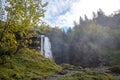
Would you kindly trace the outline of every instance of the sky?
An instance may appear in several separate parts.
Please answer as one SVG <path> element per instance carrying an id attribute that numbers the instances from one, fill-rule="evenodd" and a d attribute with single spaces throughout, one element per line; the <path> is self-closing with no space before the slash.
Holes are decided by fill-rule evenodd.
<path id="1" fill-rule="evenodd" d="M 82 17 L 83 17 L 84 20 L 84 15 L 87 15 L 88 18 L 91 19 L 93 15 L 92 14 L 93 10 L 95 13 L 100 9 L 102 9 L 106 15 L 110 15 L 111 14 L 115 11 L 119 10 L 120 8 L 120 0 L 44 0 L 42 1 L 48 2 L 48 6 L 46 7 L 46 11 L 44 20 L 51 26 L 53 27 L 57 26 L 61 28 L 66 28 L 75 26 L 74 25 L 73 21 L 74 23 L 74 21 L 79 22 L 80 15 Z"/>

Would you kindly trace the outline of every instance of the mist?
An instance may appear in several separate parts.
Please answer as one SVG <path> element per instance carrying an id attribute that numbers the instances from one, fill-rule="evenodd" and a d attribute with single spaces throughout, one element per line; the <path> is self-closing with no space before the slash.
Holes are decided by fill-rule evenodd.
<path id="1" fill-rule="evenodd" d="M 120 26 L 118 17 L 115 16 L 120 16 L 120 13 L 116 14 L 115 14 L 112 16 L 106 16 L 102 10 L 100 10 L 96 13 L 98 14 L 94 14 L 92 15 L 97 15 L 92 18 L 94 19 L 88 19 L 86 15 L 85 16 L 85 21 L 81 16 L 79 22 L 80 23 L 74 22 L 74 27 L 72 28 L 67 29 L 67 31 L 61 30 L 61 29 L 56 27 L 51 29 L 51 31 L 47 33 L 46 33 L 49 37 L 51 42 L 52 52 L 53 50 L 53 55 L 55 59 L 56 63 L 60 64 L 63 63 L 68 63 L 74 65 L 86 67 L 94 67 L 104 65 L 111 65 L 117 63 L 119 62 L 114 62 L 114 60 L 117 60 L 113 57 L 120 55 L 119 54 L 120 45 L 119 47 L 120 41 L 120 37 L 119 39 L 120 34 L 119 29 L 120 31 Z M 117 52 L 119 53 L 116 53 Z M 114 54 L 115 53 L 117 54 Z"/>

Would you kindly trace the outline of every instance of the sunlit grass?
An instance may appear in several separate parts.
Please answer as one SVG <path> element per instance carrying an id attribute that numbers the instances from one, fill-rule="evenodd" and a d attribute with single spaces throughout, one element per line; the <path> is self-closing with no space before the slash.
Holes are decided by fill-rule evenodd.
<path id="1" fill-rule="evenodd" d="M 34 50 L 31 50 L 27 48 L 25 49 L 21 49 L 16 55 L 11 58 L 7 58 L 6 63 L 4 65 L 0 65 L 0 80 L 26 80 L 26 79 L 28 80 L 34 78 L 42 79 L 51 75 L 52 75 L 60 70 L 61 68 L 52 61 L 40 55 L 40 53 Z"/>

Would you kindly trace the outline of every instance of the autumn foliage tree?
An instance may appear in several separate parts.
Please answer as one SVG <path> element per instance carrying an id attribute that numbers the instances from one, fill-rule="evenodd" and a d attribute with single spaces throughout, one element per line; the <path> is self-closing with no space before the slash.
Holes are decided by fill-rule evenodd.
<path id="1" fill-rule="evenodd" d="M 40 31 L 40 26 L 38 25 L 41 25 L 43 21 L 42 22 L 42 17 L 44 17 L 44 12 L 45 12 L 44 8 L 47 4 L 48 3 L 42 4 L 42 0 L 6 0 L 5 3 L 7 5 L 3 7 L 5 7 L 4 9 L 6 13 L 7 14 L 3 14 L 6 16 L 6 20 L 4 21 L 0 20 L 0 55 L 11 55 L 15 53 L 17 53 L 18 50 L 22 47 L 26 47 L 26 44 L 30 42 L 26 39 L 28 39 L 33 36 L 37 35 L 36 31 Z"/>

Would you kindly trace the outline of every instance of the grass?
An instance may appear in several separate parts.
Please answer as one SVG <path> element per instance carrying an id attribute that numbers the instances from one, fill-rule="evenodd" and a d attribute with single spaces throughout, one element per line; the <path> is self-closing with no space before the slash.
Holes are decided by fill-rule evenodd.
<path id="1" fill-rule="evenodd" d="M 116 80 L 116 78 L 111 75 L 107 74 L 108 73 L 104 73 L 94 72 L 89 69 L 85 69 L 85 71 L 83 72 L 76 73 L 69 75 L 66 76 L 58 79 L 59 80 Z"/>
<path id="2" fill-rule="evenodd" d="M 6 63 L 4 65 L 0 65 L 0 80 L 25 80 L 38 79 L 42 79 L 49 76 L 54 74 L 55 73 L 60 71 L 61 69 L 62 68 L 57 65 L 52 61 L 40 55 L 40 53 L 34 50 L 31 50 L 27 48 L 24 49 L 22 49 L 14 56 L 11 57 L 13 58 L 6 58 Z"/>
<path id="3" fill-rule="evenodd" d="M 80 66 L 76 66 L 69 64 L 64 63 L 60 65 L 62 66 L 61 67 L 66 70 L 66 69 L 69 70 L 81 70 L 83 68 Z"/>
<path id="4" fill-rule="evenodd" d="M 119 73 L 120 75 L 120 65 L 115 65 L 110 68 L 111 72 L 115 73 Z"/>

